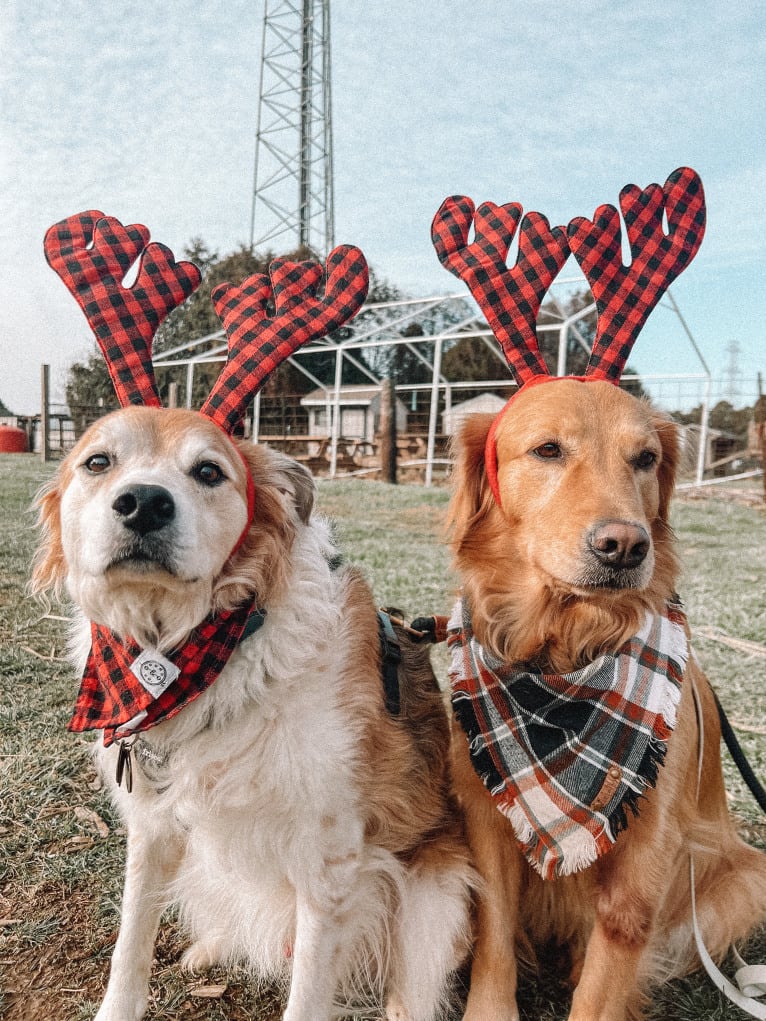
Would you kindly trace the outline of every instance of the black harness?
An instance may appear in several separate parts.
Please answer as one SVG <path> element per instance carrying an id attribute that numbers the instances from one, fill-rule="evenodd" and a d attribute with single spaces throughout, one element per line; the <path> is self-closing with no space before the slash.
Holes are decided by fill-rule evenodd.
<path id="1" fill-rule="evenodd" d="M 394 629 L 391 616 L 387 611 L 380 609 L 378 613 L 379 641 L 380 639 L 382 679 L 386 709 L 391 716 L 399 716 L 401 709 L 401 692 L 399 674 L 401 663 L 401 649 L 398 638 Z"/>

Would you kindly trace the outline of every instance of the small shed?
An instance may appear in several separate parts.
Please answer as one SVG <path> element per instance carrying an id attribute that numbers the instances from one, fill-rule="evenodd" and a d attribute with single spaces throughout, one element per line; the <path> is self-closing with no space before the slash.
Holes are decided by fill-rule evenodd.
<path id="1" fill-rule="evenodd" d="M 741 466 L 737 461 L 743 461 L 747 456 L 746 441 L 736 435 L 720 430 L 709 428 L 706 432 L 706 446 L 704 455 L 703 470 L 710 471 L 717 477 L 740 470 Z M 691 472 L 698 458 L 701 434 L 701 428 L 695 423 L 679 427 L 681 458 L 680 472 Z"/>
<path id="2" fill-rule="evenodd" d="M 442 432 L 447 435 L 454 435 L 464 420 L 477 413 L 485 413 L 498 414 L 506 404 L 507 400 L 491 392 L 485 392 L 473 398 L 452 406 L 449 410 L 445 410 L 442 415 Z"/>
<path id="3" fill-rule="evenodd" d="M 344 438 L 372 442 L 380 429 L 381 399 L 381 387 L 375 386 L 343 385 L 339 391 L 340 426 L 339 435 Z M 309 420 L 308 432 L 310 436 L 325 436 L 330 435 L 335 392 L 332 388 L 325 389 L 319 388 L 301 398 L 301 405 L 307 409 Z M 407 430 L 407 407 L 398 397 L 396 403 L 396 424 L 398 433 Z"/>

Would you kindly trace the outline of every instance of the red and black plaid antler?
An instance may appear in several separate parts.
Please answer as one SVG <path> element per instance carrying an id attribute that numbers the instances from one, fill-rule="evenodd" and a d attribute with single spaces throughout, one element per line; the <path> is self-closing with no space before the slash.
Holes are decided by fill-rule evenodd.
<path id="1" fill-rule="evenodd" d="M 96 335 L 121 405 L 137 404 L 160 406 L 151 360 L 152 339 L 161 321 L 199 285 L 201 273 L 189 262 L 175 262 L 172 252 L 161 244 L 149 243 L 149 230 L 142 225 L 125 225 L 94 210 L 65 219 L 48 230 L 44 244 L 46 258 L 79 303 Z M 328 256 L 324 297 L 316 296 L 323 273 L 320 264 L 274 260 L 269 275 L 255 274 L 238 287 L 223 283 L 211 296 L 228 336 L 229 359 L 200 412 L 230 433 L 237 427 L 249 402 L 275 368 L 302 345 L 330 333 L 354 316 L 367 297 L 368 271 L 364 256 L 357 248 L 342 245 Z M 130 287 L 122 286 L 123 277 L 140 254 L 141 261 L 136 282 Z M 273 298 L 277 314 L 269 318 L 266 304 Z"/>
<path id="2" fill-rule="evenodd" d="M 304 344 L 334 331 L 354 316 L 365 300 L 368 288 L 368 268 L 362 252 L 353 246 L 340 246 L 329 255 L 326 264 L 326 280 L 323 298 L 316 295 L 323 274 L 321 265 L 313 262 L 295 263 L 280 259 L 272 261 L 270 268 L 271 283 L 264 274 L 255 274 L 240 285 L 222 284 L 212 292 L 213 303 L 226 331 L 229 345 L 228 360 L 201 412 L 230 433 L 239 423 L 249 402 L 276 367 Z M 267 316 L 266 307 L 272 291 L 277 313 L 272 317 Z"/>
<path id="3" fill-rule="evenodd" d="M 432 240 L 438 256 L 443 265 L 466 283 L 485 316 L 519 385 L 536 376 L 549 376 L 548 370 L 539 349 L 535 328 L 536 319 L 544 296 L 569 255 L 566 233 L 562 227 L 550 227 L 548 220 L 539 213 L 531 212 L 524 216 L 519 232 L 519 252 L 516 265 L 510 269 L 505 262 L 522 214 L 522 207 L 516 203 L 501 205 L 484 203 L 475 210 L 472 200 L 463 196 L 454 196 L 445 200 L 434 218 L 432 229 Z M 475 240 L 468 244 L 468 234 L 473 221 Z"/>
<path id="4" fill-rule="evenodd" d="M 620 220 L 617 208 L 605 204 L 596 210 L 592 221 L 582 217 L 573 219 L 568 226 L 569 244 L 592 290 L 598 309 L 597 335 L 586 372 L 587 376 L 618 381 L 634 343 L 647 318 L 670 284 L 694 258 L 703 238 L 705 226 L 705 203 L 702 182 L 694 170 L 684 167 L 672 172 L 664 186 L 653 184 L 642 190 L 634 185 L 625 186 L 618 198 L 626 225 L 632 260 L 627 268 L 622 262 Z M 668 234 L 663 231 L 663 209 L 667 214 Z"/>
<path id="5" fill-rule="evenodd" d="M 92 209 L 56 223 L 45 235 L 44 248 L 47 260 L 79 303 L 95 335 L 104 357 L 121 406 L 133 404 L 159 406 L 160 402 L 152 368 L 151 347 L 155 332 L 167 314 L 186 299 L 200 283 L 200 272 L 191 262 L 175 262 L 172 252 L 162 244 L 149 243 L 149 230 L 141 224 L 125 225 Z M 136 281 L 131 287 L 123 287 L 122 281 L 131 266 L 140 255 L 141 261 Z"/>

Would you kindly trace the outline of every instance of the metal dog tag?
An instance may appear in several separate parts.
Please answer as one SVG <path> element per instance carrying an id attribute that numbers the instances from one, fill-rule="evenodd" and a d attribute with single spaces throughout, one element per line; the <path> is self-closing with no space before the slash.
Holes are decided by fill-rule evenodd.
<path id="1" fill-rule="evenodd" d="M 133 740 L 121 740 L 118 745 L 118 754 L 115 777 L 115 781 L 118 787 L 122 786 L 123 775 L 125 779 L 127 793 L 132 793 L 133 781 L 133 775 L 131 755 Z"/>

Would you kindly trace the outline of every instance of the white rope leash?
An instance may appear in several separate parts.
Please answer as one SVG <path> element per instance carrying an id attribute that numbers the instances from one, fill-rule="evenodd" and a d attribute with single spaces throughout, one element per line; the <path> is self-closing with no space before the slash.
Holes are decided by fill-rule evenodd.
<path id="1" fill-rule="evenodd" d="M 708 975 L 716 987 L 731 1001 L 751 1016 L 766 1021 L 766 1005 L 755 998 L 766 995 L 766 965 L 747 965 L 736 950 L 732 948 L 734 957 L 738 967 L 734 977 L 737 985 L 733 984 L 719 969 L 705 947 L 699 925 L 696 906 L 694 857 L 690 851 L 690 872 L 692 919 L 694 936 L 699 956 Z M 697 799 L 699 796 L 704 750 L 704 729 L 702 709 L 696 687 L 692 681 L 692 688 L 698 724 L 699 740 L 697 788 Z"/>

